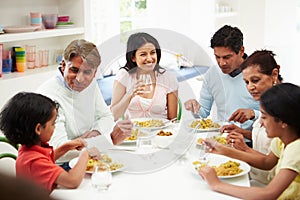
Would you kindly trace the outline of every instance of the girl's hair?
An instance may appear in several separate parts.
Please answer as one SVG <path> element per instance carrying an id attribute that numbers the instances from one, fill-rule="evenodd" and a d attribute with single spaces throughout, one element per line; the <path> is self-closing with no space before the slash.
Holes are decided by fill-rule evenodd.
<path id="1" fill-rule="evenodd" d="M 280 67 L 277 63 L 274 57 L 275 55 L 272 51 L 266 50 L 257 50 L 252 54 L 242 63 L 240 67 L 242 71 L 247 68 L 251 66 L 258 66 L 261 73 L 267 75 L 272 75 L 273 69 L 277 68 L 278 70 L 278 79 L 281 83 L 283 79 L 279 73 Z"/>
<path id="2" fill-rule="evenodd" d="M 300 111 L 300 87 L 290 83 L 283 83 L 272 87 L 262 94 L 260 101 L 260 103 L 264 110 L 270 115 L 283 122 L 287 124 L 292 128 L 297 131 L 299 138 L 300 136 L 300 119 L 299 115 Z"/>
<path id="3" fill-rule="evenodd" d="M 39 122 L 43 127 L 53 116 L 53 110 L 58 109 L 58 105 L 53 101 L 47 97 L 40 94 L 25 92 L 21 92 L 12 97 L 4 107 L 0 114 L 0 129 L 11 143 L 16 144 L 20 144 L 25 145 L 30 147 L 38 142 L 39 138 L 35 131 L 36 126 Z"/>
<path id="4" fill-rule="evenodd" d="M 165 71 L 166 70 L 159 66 L 159 64 L 161 57 L 161 49 L 159 44 L 157 40 L 152 36 L 148 34 L 143 32 L 139 32 L 139 33 L 132 34 L 128 39 L 127 44 L 126 57 L 126 61 L 127 61 L 124 67 L 122 67 L 130 73 L 132 73 L 136 71 L 137 70 L 137 66 L 136 62 L 133 62 L 133 57 L 135 57 L 136 51 L 140 48 L 147 43 L 150 43 L 154 45 L 156 50 L 157 58 L 157 63 L 155 67 L 154 66 L 154 71 L 158 71 L 160 73 L 164 73 Z"/>

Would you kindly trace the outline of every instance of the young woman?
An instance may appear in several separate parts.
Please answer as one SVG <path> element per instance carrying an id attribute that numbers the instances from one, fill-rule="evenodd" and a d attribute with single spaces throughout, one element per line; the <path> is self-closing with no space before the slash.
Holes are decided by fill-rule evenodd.
<path id="1" fill-rule="evenodd" d="M 177 117 L 178 89 L 178 83 L 176 77 L 171 73 L 159 66 L 159 62 L 161 57 L 161 51 L 160 46 L 157 40 L 149 34 L 140 32 L 133 34 L 128 38 L 126 57 L 127 62 L 125 66 L 121 68 L 119 72 L 117 73 L 113 88 L 111 107 L 115 120 L 118 120 L 127 110 L 130 118 L 145 117 L 163 118 L 172 119 Z M 142 75 L 148 75 L 151 77 L 150 86 L 145 84 L 145 82 L 141 79 Z M 152 88 L 150 91 L 146 92 L 148 88 Z"/>
<path id="2" fill-rule="evenodd" d="M 270 88 L 274 85 L 281 83 L 282 79 L 281 75 L 279 73 L 280 68 L 275 59 L 274 58 L 275 54 L 271 51 L 265 50 L 256 51 L 247 58 L 241 66 L 243 77 L 247 87 L 248 92 L 250 93 L 254 100 L 259 101 L 261 96 L 263 92 Z M 266 136 L 265 128 L 260 125 L 260 117 L 253 123 L 253 127 L 252 131 L 247 130 L 240 128 L 235 125 L 226 125 L 221 128 L 222 132 L 226 131 L 230 134 L 228 134 L 227 141 L 229 144 L 237 149 L 251 153 L 257 153 L 257 151 L 264 154 L 268 154 L 270 151 L 270 147 L 271 139 Z M 260 170 L 252 167 L 250 174 L 251 181 L 251 185 L 261 185 L 268 184 L 273 175 L 273 171 Z M 246 145 L 244 141 L 244 136 L 252 141 L 253 149 Z M 239 112 L 234 112 L 231 118 L 239 118 Z M 246 108 L 242 110 L 246 112 Z M 249 108 L 249 112 L 251 111 Z"/>
<path id="3" fill-rule="evenodd" d="M 213 190 L 224 193 L 244 199 L 300 199 L 300 120 L 299 116 L 300 108 L 300 87 L 289 83 L 283 83 L 270 88 L 270 89 L 263 93 L 260 99 L 261 114 L 261 122 L 264 127 L 269 138 L 274 138 L 271 143 L 271 151 L 268 155 L 260 154 L 253 154 L 241 151 L 233 151 L 234 149 L 217 143 L 212 141 L 205 141 L 209 147 L 210 152 L 231 156 L 244 161 L 255 167 L 266 170 L 272 169 L 276 164 L 276 175 L 268 185 L 264 188 L 252 187 L 246 187 L 236 186 L 220 181 L 217 176 L 213 168 L 207 166 L 198 171 L 200 175 L 209 185 Z"/>
<path id="4" fill-rule="evenodd" d="M 15 144 L 21 144 L 16 162 L 16 173 L 17 177 L 24 177 L 32 180 L 46 189 L 50 192 L 58 185 L 59 185 L 69 188 L 76 188 L 81 182 L 84 176 L 89 156 L 89 152 L 86 150 L 82 151 L 79 157 L 78 163 L 68 172 L 59 166 L 55 164 L 55 160 L 62 156 L 65 153 L 70 150 L 80 150 L 86 145 L 83 139 L 78 139 L 67 142 L 55 150 L 48 143 L 53 133 L 55 126 L 55 122 L 57 114 L 58 105 L 49 98 L 39 94 L 22 92 L 17 94 L 9 100 L 9 101 L 4 107 L 0 114 L 0 129 L 11 142 Z M 92 149 L 93 153 L 97 153 L 97 149 Z"/>

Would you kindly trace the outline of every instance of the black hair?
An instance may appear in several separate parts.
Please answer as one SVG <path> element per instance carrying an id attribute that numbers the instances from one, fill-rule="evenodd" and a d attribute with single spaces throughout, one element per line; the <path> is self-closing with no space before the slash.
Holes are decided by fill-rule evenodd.
<path id="1" fill-rule="evenodd" d="M 280 66 L 277 63 L 274 57 L 276 54 L 275 55 L 272 51 L 266 50 L 257 50 L 248 57 L 247 58 L 241 65 L 240 67 L 242 71 L 248 67 L 251 66 L 255 66 L 255 65 L 259 66 L 259 70 L 262 74 L 271 75 L 272 75 L 273 69 L 277 68 L 278 70 L 278 79 L 281 83 L 283 79 L 282 77 L 279 73 Z"/>
<path id="2" fill-rule="evenodd" d="M 161 58 L 161 50 L 160 46 L 158 42 L 154 37 L 147 33 L 142 32 L 138 32 L 131 35 L 130 36 L 128 39 L 127 44 L 126 57 L 126 61 L 127 61 L 124 67 L 121 67 L 125 69 L 130 73 L 131 73 L 135 72 L 137 68 L 137 63 L 132 60 L 135 55 L 137 50 L 141 47 L 147 43 L 150 43 L 154 45 L 156 50 L 157 58 L 157 62 L 155 68 L 154 66 L 154 71 L 158 71 L 159 73 L 163 73 L 165 72 L 164 68 L 160 67 L 159 63 Z"/>
<path id="3" fill-rule="evenodd" d="M 263 108 L 268 114 L 285 123 L 289 125 L 293 129 L 297 131 L 299 138 L 300 136 L 300 119 L 299 115 L 300 111 L 300 87 L 290 83 L 283 83 L 272 87 L 262 94 L 260 101 L 260 103 Z"/>
<path id="4" fill-rule="evenodd" d="M 229 48 L 237 54 L 241 49 L 241 48 L 243 45 L 243 35 L 241 31 L 236 27 L 232 27 L 228 25 L 224 25 L 226 26 L 221 27 L 213 36 L 211 39 L 211 48 L 218 47 L 227 47 Z"/>
<path id="5" fill-rule="evenodd" d="M 20 144 L 25 145 L 29 147 L 35 144 L 39 141 L 39 138 L 35 131 L 36 126 L 39 122 L 43 127 L 53 116 L 53 110 L 58 108 L 58 104 L 57 104 L 49 98 L 39 94 L 28 92 L 20 92 L 11 98 L 6 104 L 0 114 L 0 129 L 11 143 L 16 144 Z"/>

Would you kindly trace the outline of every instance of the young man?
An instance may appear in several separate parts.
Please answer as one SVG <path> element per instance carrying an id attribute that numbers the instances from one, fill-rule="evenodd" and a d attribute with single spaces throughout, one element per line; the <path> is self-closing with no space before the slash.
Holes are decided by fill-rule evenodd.
<path id="1" fill-rule="evenodd" d="M 247 90 L 241 73 L 240 66 L 241 64 L 247 56 L 244 52 L 243 39 L 243 34 L 238 28 L 225 25 L 214 34 L 211 40 L 211 48 L 213 48 L 215 57 L 219 67 L 213 66 L 205 73 L 199 101 L 192 99 L 185 102 L 185 108 L 195 113 L 199 113 L 201 117 L 205 118 L 209 116 L 210 114 L 213 103 L 215 102 L 217 109 L 217 120 L 222 121 L 233 121 L 242 123 L 241 126 L 245 129 L 250 129 L 253 122 L 252 120 L 257 118 L 259 114 L 259 105 L 252 97 Z M 248 111 L 249 108 L 253 110 Z"/>

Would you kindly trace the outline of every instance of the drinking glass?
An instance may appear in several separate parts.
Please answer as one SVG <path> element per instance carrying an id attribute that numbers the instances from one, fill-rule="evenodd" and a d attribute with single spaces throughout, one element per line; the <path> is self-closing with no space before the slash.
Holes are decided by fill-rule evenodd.
<path id="1" fill-rule="evenodd" d="M 91 177 L 91 179 L 92 187 L 96 190 L 102 192 L 104 192 L 108 191 L 109 188 L 112 183 L 112 176 L 109 165 L 105 163 L 97 163 L 94 167 L 94 171 Z"/>
<path id="2" fill-rule="evenodd" d="M 152 131 L 148 130 L 140 129 L 138 131 L 136 145 L 136 151 L 139 153 L 147 153 L 151 152 L 152 149 L 153 151 L 153 146 L 152 141 L 154 136 L 152 135 Z"/>
<path id="3" fill-rule="evenodd" d="M 145 88 L 144 93 L 150 93 L 152 90 L 152 82 L 151 75 L 149 74 L 140 74 L 140 76 L 139 80 L 140 80 L 145 84 Z"/>

